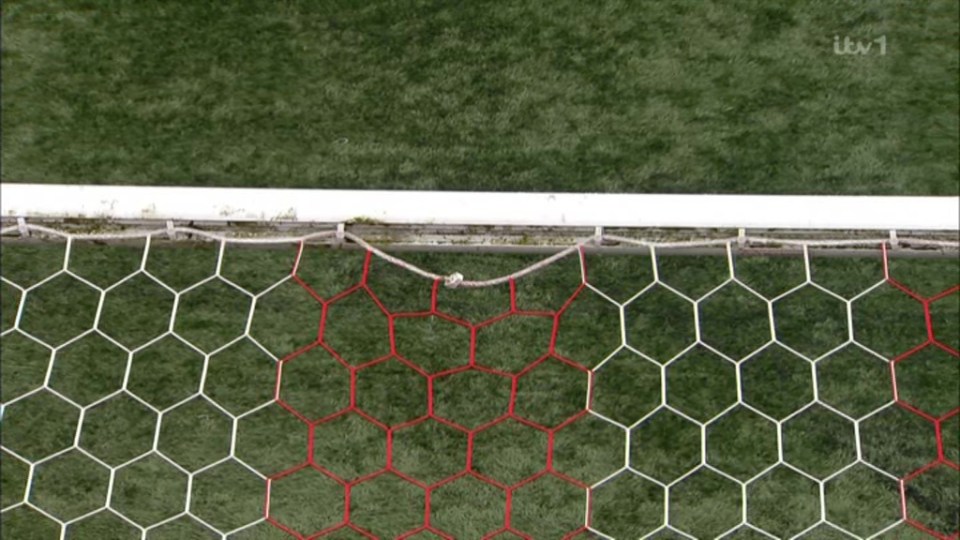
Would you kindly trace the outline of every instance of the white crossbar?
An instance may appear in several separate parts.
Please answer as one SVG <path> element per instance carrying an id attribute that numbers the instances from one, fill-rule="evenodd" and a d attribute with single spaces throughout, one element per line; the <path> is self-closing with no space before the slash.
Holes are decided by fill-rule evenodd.
<path id="1" fill-rule="evenodd" d="M 5 183 L 0 185 L 0 208 L 4 217 L 136 220 L 144 219 L 171 220 L 318 223 L 369 222 L 403 225 L 500 225 L 504 226 L 705 228 L 960 231 L 960 197 L 740 195 L 612 194 L 338 190 L 13 184 Z"/>

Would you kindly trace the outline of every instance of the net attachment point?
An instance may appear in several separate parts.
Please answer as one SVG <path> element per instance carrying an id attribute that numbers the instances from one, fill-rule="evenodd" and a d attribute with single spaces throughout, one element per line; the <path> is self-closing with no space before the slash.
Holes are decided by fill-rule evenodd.
<path id="1" fill-rule="evenodd" d="M 26 223 L 25 217 L 17 217 L 17 225 L 19 233 L 21 237 L 26 237 L 30 236 L 30 232 L 29 228 Z"/>
<path id="2" fill-rule="evenodd" d="M 455 272 L 445 277 L 444 280 L 445 285 L 450 288 L 456 288 L 464 281 L 464 277 L 460 272 Z"/>

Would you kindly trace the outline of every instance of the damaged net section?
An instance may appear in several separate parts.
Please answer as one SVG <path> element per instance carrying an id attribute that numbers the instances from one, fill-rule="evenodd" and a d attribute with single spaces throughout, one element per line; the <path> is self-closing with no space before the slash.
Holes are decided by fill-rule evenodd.
<path id="1" fill-rule="evenodd" d="M 336 225 L 65 219 L 5 219 L 2 235 L 2 524 L 13 538 L 438 538 L 957 538 L 960 481 L 960 293 L 956 230 L 904 232 L 724 229 L 392 225 L 368 220 Z"/>

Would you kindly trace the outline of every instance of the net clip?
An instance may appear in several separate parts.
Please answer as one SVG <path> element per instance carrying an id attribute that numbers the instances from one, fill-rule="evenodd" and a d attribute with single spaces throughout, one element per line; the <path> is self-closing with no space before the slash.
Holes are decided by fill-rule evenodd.
<path id="1" fill-rule="evenodd" d="M 19 234 L 23 237 L 30 237 L 30 232 L 24 217 L 17 217 L 17 223 Z"/>

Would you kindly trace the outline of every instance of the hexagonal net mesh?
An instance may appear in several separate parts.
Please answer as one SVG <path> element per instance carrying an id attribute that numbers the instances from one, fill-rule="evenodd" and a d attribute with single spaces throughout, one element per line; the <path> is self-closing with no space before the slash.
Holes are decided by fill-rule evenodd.
<path id="1" fill-rule="evenodd" d="M 4 266 L 3 401 L 4 528 L 42 538 L 101 537 L 107 529 L 129 531 L 131 537 L 306 538 L 328 537 L 561 538 L 898 538 L 912 531 L 943 539 L 956 538 L 960 361 L 955 333 L 960 285 L 943 274 L 916 287 L 898 278 L 885 243 L 872 247 L 879 273 L 854 276 L 862 286 L 843 291 L 851 276 L 818 271 L 809 243 L 799 242 L 797 279 L 783 288 L 735 257 L 735 241 L 715 242 L 727 255 L 712 258 L 716 280 L 686 279 L 658 244 L 625 265 L 606 266 L 582 244 L 507 277 L 479 283 L 433 274 L 362 244 L 362 262 L 346 271 L 316 263 L 303 239 L 275 238 L 292 264 L 231 274 L 223 270 L 226 249 L 238 240 L 216 236 L 214 261 L 205 274 L 184 279 L 175 264 L 164 274 L 147 263 L 165 257 L 149 232 L 136 262 L 104 281 L 84 276 L 77 252 L 82 235 L 53 233 L 66 241 L 51 273 L 30 279 L 11 257 Z M 503 284 L 503 310 L 481 313 L 444 300 L 455 288 Z M 554 303 L 540 302 L 533 277 L 571 261 L 578 277 Z M 427 278 L 423 303 L 405 302 L 410 283 L 375 276 L 377 260 Z M 639 259 L 650 274 L 625 288 L 614 267 L 635 273 Z"/>

